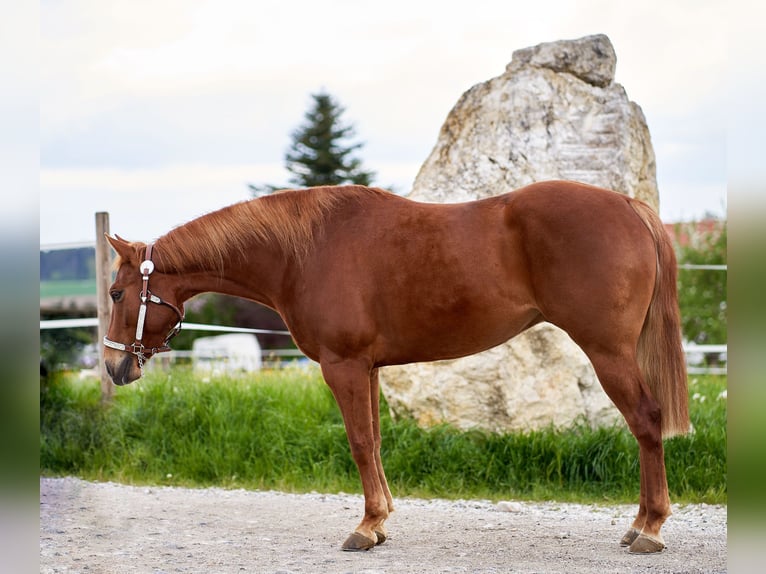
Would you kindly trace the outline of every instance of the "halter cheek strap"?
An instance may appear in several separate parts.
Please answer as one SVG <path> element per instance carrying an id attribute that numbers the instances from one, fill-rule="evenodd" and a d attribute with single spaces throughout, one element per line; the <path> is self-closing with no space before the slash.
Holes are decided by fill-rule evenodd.
<path id="1" fill-rule="evenodd" d="M 154 270 L 154 264 L 151 259 L 153 244 L 149 244 L 146 249 L 145 259 L 140 265 L 139 270 L 142 275 L 142 288 L 140 296 L 141 301 L 135 335 L 136 342 L 140 343 L 143 337 L 143 331 L 146 314 L 146 306 L 149 295 L 148 285 L 149 277 Z"/>
<path id="2" fill-rule="evenodd" d="M 181 329 L 184 315 L 176 306 L 151 293 L 149 289 L 149 278 L 155 267 L 151 257 L 154 244 L 149 244 L 146 249 L 145 259 L 138 268 L 142 276 L 142 288 L 140 294 L 141 303 L 139 309 L 134 344 L 119 343 L 111 340 L 105 336 L 103 342 L 106 347 L 135 354 L 138 360 L 139 366 L 143 372 L 143 362 L 156 353 L 170 351 L 169 342 Z M 178 317 L 178 322 L 171 330 L 161 347 L 146 348 L 142 342 L 148 302 L 165 305 L 174 310 Z"/>

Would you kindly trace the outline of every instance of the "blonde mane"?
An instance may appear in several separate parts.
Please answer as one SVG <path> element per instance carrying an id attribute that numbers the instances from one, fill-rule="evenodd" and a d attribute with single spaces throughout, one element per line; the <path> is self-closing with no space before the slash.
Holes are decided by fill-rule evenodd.
<path id="1" fill-rule="evenodd" d="M 222 272 L 225 261 L 238 258 L 244 260 L 249 250 L 262 241 L 278 245 L 286 258 L 292 258 L 299 266 L 306 259 L 328 215 L 341 204 L 359 199 L 364 196 L 389 194 L 383 190 L 358 186 L 339 187 L 321 187 L 299 190 L 288 190 L 257 199 L 241 202 L 202 216 L 174 229 L 156 241 L 156 263 L 168 271 L 208 270 Z"/>

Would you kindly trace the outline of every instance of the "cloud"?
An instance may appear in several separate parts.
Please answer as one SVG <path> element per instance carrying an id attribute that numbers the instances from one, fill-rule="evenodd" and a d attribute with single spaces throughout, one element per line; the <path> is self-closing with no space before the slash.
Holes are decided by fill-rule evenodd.
<path id="1" fill-rule="evenodd" d="M 42 166 L 48 170 L 116 170 L 160 173 L 179 165 L 228 166 L 280 164 L 292 133 L 301 121 L 312 93 L 325 88 L 347 108 L 346 119 L 356 126 L 367 166 L 380 172 L 376 165 L 419 165 L 429 155 L 445 117 L 460 95 L 474 84 L 502 74 L 513 50 L 546 41 L 606 32 L 618 51 L 617 79 L 645 111 L 663 175 L 680 176 L 691 165 L 720 165 L 724 115 L 708 113 L 724 106 L 726 42 L 722 32 L 723 8 L 718 0 L 698 1 L 625 3 L 597 0 L 516 3 L 476 0 L 470 9 L 454 4 L 392 0 L 386 4 L 345 0 L 310 1 L 268 0 L 256 2 L 241 0 L 98 2 L 63 0 L 41 3 L 42 62 L 40 108 Z M 386 186 L 392 178 L 381 172 L 378 182 Z M 40 201 L 50 201 L 44 189 Z"/>
<path id="2" fill-rule="evenodd" d="M 127 168 L 44 168 L 40 175 L 40 189 L 42 200 L 40 207 L 40 243 L 45 244 L 64 242 L 90 241 L 94 239 L 94 214 L 99 211 L 110 212 L 111 230 L 127 238 L 139 240 L 154 239 L 176 226 L 203 214 L 251 197 L 247 183 L 287 185 L 288 174 L 281 163 L 224 164 L 179 164 L 139 169 Z M 421 162 L 378 162 L 366 164 L 378 174 L 377 184 L 398 192 L 408 192 Z"/>

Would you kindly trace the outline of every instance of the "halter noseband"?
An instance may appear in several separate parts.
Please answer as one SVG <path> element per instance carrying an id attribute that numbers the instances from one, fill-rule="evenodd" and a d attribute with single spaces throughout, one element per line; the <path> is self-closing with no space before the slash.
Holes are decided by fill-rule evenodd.
<path id="1" fill-rule="evenodd" d="M 104 337 L 103 342 L 106 347 L 135 354 L 138 360 L 139 367 L 143 371 L 143 362 L 156 353 L 170 351 L 169 342 L 181 329 L 184 314 L 173 304 L 151 293 L 148 287 L 149 277 L 154 270 L 154 264 L 151 259 L 153 244 L 149 244 L 146 249 L 146 258 L 141 264 L 139 268 L 142 275 L 142 289 L 140 293 L 141 304 L 139 308 L 135 338 L 135 342 L 131 344 L 125 344 L 116 342 Z M 171 329 L 162 346 L 149 348 L 145 347 L 142 342 L 147 308 L 147 302 L 165 305 L 171 308 L 178 316 L 178 323 Z"/>

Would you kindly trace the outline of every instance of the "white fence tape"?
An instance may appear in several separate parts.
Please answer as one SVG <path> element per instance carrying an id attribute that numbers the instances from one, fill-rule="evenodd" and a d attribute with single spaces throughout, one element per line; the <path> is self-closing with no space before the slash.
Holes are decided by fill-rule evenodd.
<path id="1" fill-rule="evenodd" d="M 210 325 L 183 322 L 183 330 L 191 330 L 234 333 L 273 334 L 290 336 L 290 331 L 257 329 L 225 326 Z M 40 320 L 40 330 L 53 329 L 87 327 L 98 327 L 98 318 L 76 318 L 74 319 Z"/>
<path id="2" fill-rule="evenodd" d="M 234 333 L 273 334 L 289 336 L 289 331 L 258 329 L 191 323 L 183 323 L 183 329 L 188 330 Z M 40 330 L 82 327 L 97 327 L 98 323 L 97 318 L 81 318 L 77 319 L 40 320 Z M 728 345 L 701 345 L 689 343 L 683 346 L 684 351 L 687 355 L 692 353 L 711 354 L 720 354 L 728 352 Z M 689 374 L 726 374 L 726 367 L 700 367 L 688 366 Z M 174 356 L 179 357 L 185 356 L 183 351 L 173 351 Z M 295 352 L 291 350 L 289 351 L 291 355 Z M 271 353 L 277 355 L 279 351 Z M 263 353 L 268 354 L 269 350 Z"/>

